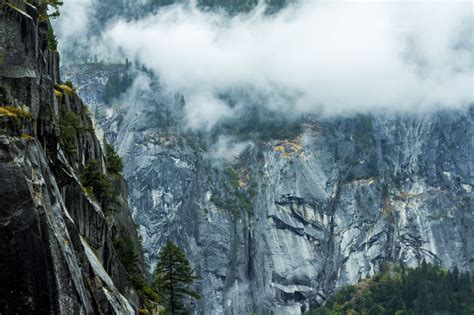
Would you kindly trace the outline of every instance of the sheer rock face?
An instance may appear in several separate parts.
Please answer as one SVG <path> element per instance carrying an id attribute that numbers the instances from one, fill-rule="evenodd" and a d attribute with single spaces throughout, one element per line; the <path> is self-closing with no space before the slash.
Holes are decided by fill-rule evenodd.
<path id="1" fill-rule="evenodd" d="M 474 108 L 441 111 L 417 115 L 361 116 L 320 121 L 308 119 L 301 134 L 283 141 L 272 141 L 256 146 L 245 155 L 227 165 L 235 169 L 242 189 L 247 189 L 252 181 L 257 193 L 253 196 L 251 210 L 235 209 L 228 200 L 218 203 L 212 194 L 226 193 L 229 180 L 209 157 L 212 153 L 193 143 L 192 139 L 157 118 L 181 106 L 178 97 L 166 93 L 155 85 L 137 96 L 132 103 L 122 99 L 123 106 L 107 106 L 101 98 L 108 73 L 102 67 L 88 65 L 64 69 L 78 85 L 82 96 L 93 101 L 97 117 L 124 157 L 126 177 L 132 188 L 130 196 L 134 215 L 141 232 L 150 263 L 156 260 L 156 252 L 170 237 L 183 247 L 200 277 L 199 286 L 203 299 L 195 306 L 196 312 L 236 314 L 252 313 L 297 314 L 306 312 L 310 303 L 320 303 L 337 288 L 357 281 L 379 270 L 382 262 L 389 261 L 414 266 L 425 260 L 450 268 L 456 266 L 462 270 L 474 271 L 473 142 Z"/>
<path id="2" fill-rule="evenodd" d="M 121 197 L 122 206 L 116 215 L 105 215 L 98 203 L 84 191 L 79 178 L 80 171 L 88 159 L 97 159 L 105 163 L 102 145 L 95 135 L 93 123 L 85 111 L 85 107 L 77 95 L 60 92 L 61 96 L 55 95 L 55 86 L 60 83 L 58 54 L 47 49 L 47 22 L 39 22 L 36 8 L 21 1 L 13 1 L 13 5 L 0 0 L 0 240 L 0 313 L 5 314 L 132 314 L 139 304 L 135 292 L 129 287 L 127 274 L 117 258 L 112 243 L 117 223 L 133 227 L 132 220 L 126 205 L 127 193 L 125 188 Z M 82 126 L 87 132 L 76 133 L 76 152 L 66 156 L 58 145 L 58 117 L 61 110 L 73 112 L 79 117 Z"/>

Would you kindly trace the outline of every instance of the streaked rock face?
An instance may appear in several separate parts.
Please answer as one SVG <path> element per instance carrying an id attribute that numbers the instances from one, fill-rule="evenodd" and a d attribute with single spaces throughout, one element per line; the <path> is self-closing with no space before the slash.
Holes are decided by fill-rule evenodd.
<path id="1" fill-rule="evenodd" d="M 93 123 L 87 114 L 80 98 L 73 93 L 63 93 L 55 89 L 60 82 L 59 75 L 59 56 L 57 52 L 50 51 L 47 46 L 48 22 L 38 20 L 38 12 L 34 6 L 21 1 L 13 1 L 8 4 L 2 1 L 0 5 L 0 267 L 0 314 L 133 314 L 140 305 L 136 292 L 130 287 L 128 276 L 113 247 L 115 228 L 118 224 L 129 226 L 131 236 L 135 232 L 132 220 L 126 204 L 127 192 L 122 178 L 118 176 L 115 184 L 119 187 L 117 213 L 113 215 L 106 215 L 98 202 L 87 193 L 79 180 L 81 171 L 88 159 L 98 159 L 103 170 L 105 163 L 105 156 L 102 143 L 95 132 Z M 81 126 L 88 132 L 74 134 L 75 152 L 66 156 L 59 146 L 58 119 L 60 111 L 68 111 L 75 114 Z"/>
<path id="2" fill-rule="evenodd" d="M 81 96 L 92 101 L 99 120 L 125 160 L 125 173 L 131 188 L 130 195 L 135 220 L 139 223 L 149 262 L 153 265 L 158 249 L 170 237 L 185 248 L 200 278 L 199 289 L 203 297 L 195 307 L 196 313 L 215 314 L 235 314 L 252 313 L 297 314 L 306 312 L 310 303 L 320 303 L 337 288 L 355 282 L 378 271 L 382 262 L 389 261 L 414 266 L 425 260 L 450 268 L 455 266 L 463 270 L 474 271 L 473 140 L 474 108 L 456 111 L 443 111 L 417 115 L 363 116 L 325 120 L 308 120 L 304 126 L 304 132 L 290 139 L 269 141 L 254 147 L 229 164 L 215 166 L 204 146 L 191 136 L 180 133 L 171 117 L 164 127 L 162 118 L 181 105 L 180 98 L 169 94 L 154 86 L 123 107 L 109 107 L 101 99 L 107 73 L 103 68 L 88 66 L 64 69 L 79 86 Z M 232 204 L 231 181 L 224 171 L 224 167 L 231 167 L 238 178 L 238 191 L 252 191 L 250 208 Z"/>

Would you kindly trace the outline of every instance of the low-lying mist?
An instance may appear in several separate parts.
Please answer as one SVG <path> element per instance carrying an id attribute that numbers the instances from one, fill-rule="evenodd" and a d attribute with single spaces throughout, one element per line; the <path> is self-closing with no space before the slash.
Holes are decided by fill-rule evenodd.
<path id="1" fill-rule="evenodd" d="M 184 109 L 188 126 L 192 128 L 209 129 L 224 119 L 234 117 L 250 104 L 264 106 L 269 110 L 294 115 L 312 113 L 322 116 L 345 115 L 373 112 L 421 112 L 439 108 L 458 108 L 474 103 L 473 81 L 474 47 L 474 18 L 471 2 L 447 2 L 401 1 L 396 2 L 346 1 L 309 1 L 297 2 L 274 14 L 267 14 L 264 5 L 259 5 L 252 12 L 231 16 L 222 11 L 200 11 L 194 1 L 164 7 L 157 12 L 138 20 L 117 20 L 105 29 L 99 44 L 91 48 L 103 59 L 128 57 L 150 68 L 168 89 L 182 93 L 186 101 Z M 244 91 L 245 97 L 239 98 L 239 91 Z"/>

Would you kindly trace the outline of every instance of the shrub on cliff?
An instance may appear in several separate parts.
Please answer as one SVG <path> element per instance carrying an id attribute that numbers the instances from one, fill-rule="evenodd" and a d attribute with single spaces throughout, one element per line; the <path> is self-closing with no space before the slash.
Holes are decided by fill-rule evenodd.
<path id="1" fill-rule="evenodd" d="M 76 95 L 76 91 L 74 87 L 73 86 L 72 82 L 69 80 L 63 84 L 57 85 L 55 88 L 60 91 L 66 93 L 71 96 L 72 96 Z"/>
<path id="2" fill-rule="evenodd" d="M 71 111 L 61 110 L 59 117 L 59 141 L 66 154 L 69 155 L 76 153 L 76 134 L 81 125 L 80 121 L 80 117 L 75 113 Z"/>
<path id="3" fill-rule="evenodd" d="M 137 290 L 145 306 L 149 307 L 151 303 L 160 303 L 160 298 L 156 290 L 148 285 L 146 278 L 142 269 L 140 266 L 139 254 L 132 239 L 126 229 L 122 226 L 120 226 L 116 237 L 113 244 L 119 259 L 129 275 L 129 279 L 134 288 Z"/>
<path id="4" fill-rule="evenodd" d="M 48 28 L 48 48 L 49 50 L 54 52 L 57 51 L 57 47 L 58 43 L 56 36 L 52 27 L 50 25 Z"/>
<path id="5" fill-rule="evenodd" d="M 0 115 L 1 115 L 9 117 L 16 117 L 24 119 L 32 119 L 32 115 L 28 107 L 26 106 L 7 106 L 9 105 L 4 106 L 0 104 Z"/>
<path id="6" fill-rule="evenodd" d="M 114 197 L 114 193 L 110 179 L 102 172 L 99 161 L 92 159 L 87 162 L 83 171 L 81 175 L 81 180 L 84 187 L 90 188 L 95 197 L 100 201 L 106 204 L 112 201 Z"/>
<path id="7" fill-rule="evenodd" d="M 122 75 L 117 73 L 111 75 L 106 84 L 104 97 L 106 103 L 110 104 L 113 100 L 118 98 L 124 93 L 132 86 L 133 82 L 133 78 L 127 73 Z"/>
<path id="8" fill-rule="evenodd" d="M 123 163 L 122 159 L 116 152 L 112 145 L 108 144 L 106 144 L 106 150 L 107 170 L 111 173 L 118 174 L 122 172 L 123 170 Z"/>

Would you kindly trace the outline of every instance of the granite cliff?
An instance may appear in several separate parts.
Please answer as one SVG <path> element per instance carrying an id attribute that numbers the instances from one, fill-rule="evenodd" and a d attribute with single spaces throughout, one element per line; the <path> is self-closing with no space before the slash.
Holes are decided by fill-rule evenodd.
<path id="1" fill-rule="evenodd" d="M 130 195 L 134 218 L 139 225 L 148 261 L 154 263 L 157 253 L 150 249 L 161 247 L 170 237 L 185 249 L 201 279 L 197 285 L 204 299 L 193 307 L 196 313 L 217 314 L 298 314 L 306 312 L 311 304 L 320 304 L 339 287 L 354 283 L 378 271 L 383 262 L 415 266 L 425 261 L 472 272 L 474 267 L 473 146 L 473 107 L 457 110 L 442 110 L 425 114 L 364 115 L 342 118 L 320 119 L 310 116 L 286 124 L 294 129 L 282 134 L 282 124 L 266 124 L 264 115 L 246 125 L 245 118 L 233 122 L 243 128 L 232 129 L 217 126 L 216 135 L 226 134 L 240 140 L 247 139 L 246 127 L 261 132 L 251 138 L 254 144 L 234 159 L 215 161 L 213 136 L 183 130 L 179 120 L 179 110 L 185 101 L 180 95 L 167 92 L 156 82 L 138 92 L 136 86 L 113 101 L 105 101 L 108 78 L 120 73 L 134 76 L 130 66 L 90 64 L 65 68 L 64 72 L 77 84 L 80 95 L 88 101 L 110 140 L 115 143 L 125 162 L 125 175 L 131 187 Z M 263 128 L 269 128 L 273 137 L 263 137 Z"/>
<path id="2" fill-rule="evenodd" d="M 59 55 L 48 41 L 48 33 L 52 32 L 46 11 L 46 5 L 38 1 L 0 1 L 0 195 L 0 294 L 0 314 L 134 314 L 145 302 L 131 281 L 130 275 L 120 259 L 117 248 L 120 228 L 134 242 L 136 252 L 141 253 L 140 242 L 127 205 L 128 193 L 126 183 L 121 175 L 107 172 L 107 160 L 103 137 L 71 84 L 62 84 L 59 73 Z M 87 167 L 94 161 L 99 178 L 108 178 L 115 188 L 113 206 L 98 194 L 97 188 L 84 182 Z"/>
<path id="3" fill-rule="evenodd" d="M 358 115 L 335 118 L 323 118 L 310 115 L 296 118 L 281 118 L 256 106 L 246 115 L 229 119 L 208 132 L 188 130 L 183 121 L 182 109 L 186 101 L 180 94 L 165 89 L 151 72 L 135 64 L 80 63 L 81 58 L 67 60 L 69 66 L 61 68 L 61 77 L 74 83 L 64 85 L 59 76 L 59 55 L 48 44 L 49 22 L 42 17 L 37 2 L 0 1 L 0 209 L 0 268 L 0 313 L 134 313 L 143 306 L 144 300 L 119 256 L 121 232 L 130 235 L 137 253 L 142 253 L 132 217 L 137 223 L 146 262 L 152 267 L 162 245 L 170 238 L 184 249 L 200 279 L 195 286 L 204 298 L 189 305 L 194 314 L 305 314 L 312 304 L 319 305 L 342 286 L 354 283 L 378 271 L 385 262 L 415 266 L 425 261 L 464 271 L 474 272 L 474 208 L 473 204 L 474 166 L 474 106 L 453 110 L 440 110 L 416 114 Z M 116 189 L 114 202 L 101 196 L 84 181 L 84 175 L 94 164 Z M 129 191 L 120 175 L 107 172 L 107 157 L 103 135 L 117 150 L 124 162 L 123 174 L 130 187 Z M 224 158 L 217 153 L 221 136 L 247 146 L 233 157 Z M 230 10 L 241 10 L 238 4 L 253 5 L 254 1 L 200 1 L 203 6 L 230 6 Z M 128 2 L 120 1 L 103 18 L 107 20 L 125 13 L 120 8 Z M 138 8 L 128 13 L 139 15 L 144 13 Z M 174 1 L 157 1 L 158 7 Z M 78 49 L 75 45 L 70 52 L 73 57 Z"/>

